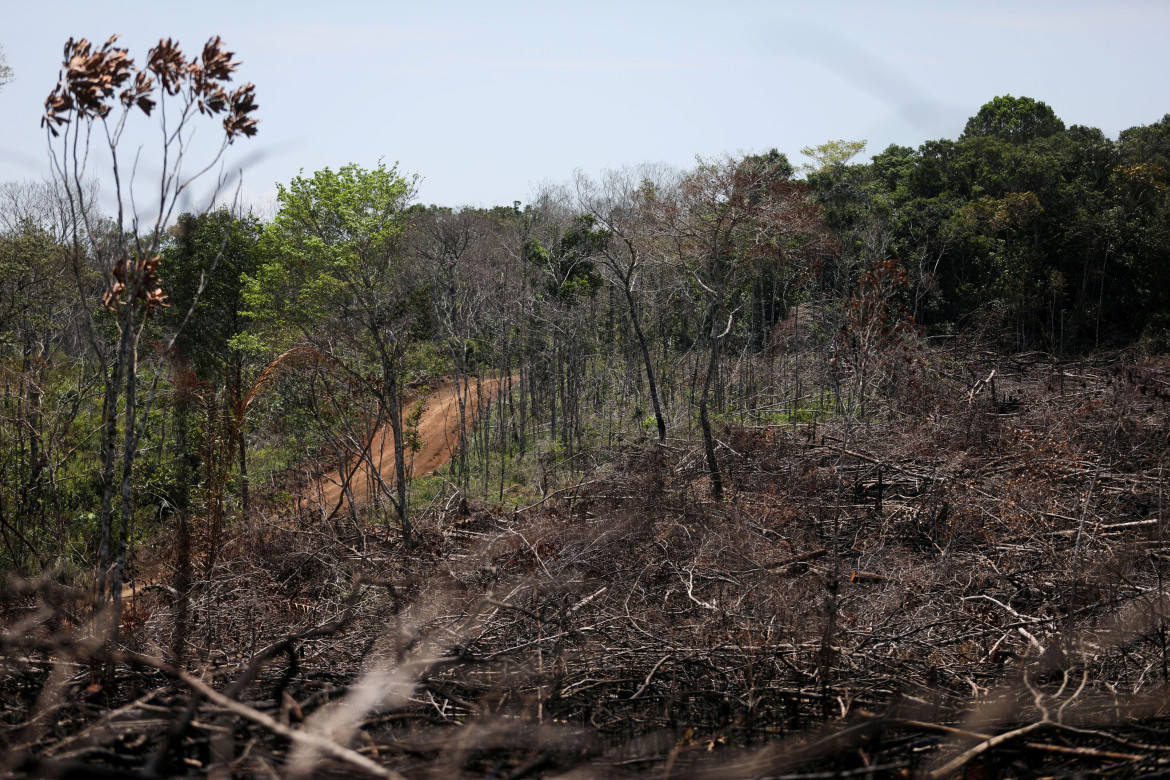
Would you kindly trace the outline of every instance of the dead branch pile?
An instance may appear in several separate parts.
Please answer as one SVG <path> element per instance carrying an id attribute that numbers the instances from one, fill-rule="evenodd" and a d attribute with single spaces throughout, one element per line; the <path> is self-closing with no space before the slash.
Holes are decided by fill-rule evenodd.
<path id="1" fill-rule="evenodd" d="M 1166 522 L 1170 371 L 1165 363 L 1066 366 L 1004 361 L 939 372 L 930 405 L 888 424 L 844 420 L 794 427 L 725 427 L 717 437 L 727 476 L 725 501 L 711 502 L 702 451 L 689 441 L 629 449 L 581 486 L 524 514 L 482 509 L 467 519 L 437 511 L 420 522 L 422 546 L 405 551 L 394 540 L 352 549 L 321 528 L 274 526 L 228 551 L 184 593 L 162 580 L 127 610 L 127 647 L 106 648 L 88 616 L 84 594 L 45 580 L 11 584 L 4 601 L 0 709 L 4 770 L 15 775 L 130 776 L 558 776 L 837 777 L 1078 774 L 1118 776 L 1167 773 L 1170 726 Z"/>

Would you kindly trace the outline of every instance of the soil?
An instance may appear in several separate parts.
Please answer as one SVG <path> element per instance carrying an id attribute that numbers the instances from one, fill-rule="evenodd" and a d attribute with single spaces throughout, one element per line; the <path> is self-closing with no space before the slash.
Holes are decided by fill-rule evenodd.
<path id="1" fill-rule="evenodd" d="M 429 475 L 449 462 L 457 450 L 459 439 L 460 414 L 456 382 L 450 382 L 434 390 L 421 401 L 426 405 L 416 428 L 421 447 L 417 452 L 408 455 L 406 467 L 411 478 Z M 373 463 L 385 484 L 390 487 L 396 483 L 393 436 L 390 426 L 386 424 L 376 437 L 371 449 Z M 320 479 L 312 490 L 311 500 L 318 503 L 324 511 L 331 512 L 341 505 L 343 498 L 343 482 L 339 470 L 334 470 Z M 472 380 L 465 392 L 465 413 L 470 423 L 474 419 L 480 400 L 494 397 L 506 379 Z M 351 477 L 355 503 L 366 503 L 371 499 L 378 487 L 368 463 L 361 463 Z M 411 403 L 403 410 L 407 415 L 414 408 Z"/>
<path id="2" fill-rule="evenodd" d="M 420 400 L 425 406 L 416 428 L 421 446 L 407 461 L 407 468 L 412 478 L 427 476 L 448 463 L 458 448 L 460 417 L 456 382 L 447 381 Z M 136 575 L 123 586 L 122 598 L 129 603 L 147 589 L 156 588 L 170 578 L 171 571 L 163 560 L 147 548 L 138 552 Z M 331 513 L 342 505 L 343 485 L 339 470 L 335 469 L 321 477 L 308 492 L 308 499 L 324 511 Z M 387 424 L 379 433 L 373 445 L 373 460 L 382 479 L 389 487 L 396 483 L 392 430 Z M 493 398 L 506 381 L 501 379 L 471 380 L 465 392 L 465 413 L 472 426 L 480 400 Z M 372 499 L 376 485 L 368 465 L 363 464 L 352 477 L 355 504 L 367 504 Z M 408 402 L 404 410 L 408 414 L 418 400 Z"/>

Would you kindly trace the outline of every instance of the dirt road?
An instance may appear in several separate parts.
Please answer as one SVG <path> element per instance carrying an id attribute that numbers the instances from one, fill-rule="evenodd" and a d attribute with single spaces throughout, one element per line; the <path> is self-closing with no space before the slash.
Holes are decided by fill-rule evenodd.
<path id="1" fill-rule="evenodd" d="M 413 478 L 428 475 L 447 463 L 452 458 L 458 444 L 460 415 L 455 383 L 448 383 L 434 390 L 426 397 L 424 410 L 417 427 L 421 448 L 415 453 L 407 453 L 407 469 Z M 395 471 L 393 437 L 390 427 L 386 425 L 376 437 L 372 447 L 372 460 L 378 472 L 387 485 L 395 485 Z M 335 470 L 320 479 L 310 498 L 326 512 L 331 512 L 342 503 L 343 487 L 339 472 Z M 473 418 L 480 400 L 492 398 L 507 380 L 503 378 L 471 382 L 466 397 L 466 412 L 469 422 Z M 351 477 L 351 486 L 356 503 L 363 503 L 369 500 L 371 491 L 377 489 L 377 480 L 373 479 L 369 463 L 363 463 Z M 412 406 L 404 409 L 407 414 Z"/>

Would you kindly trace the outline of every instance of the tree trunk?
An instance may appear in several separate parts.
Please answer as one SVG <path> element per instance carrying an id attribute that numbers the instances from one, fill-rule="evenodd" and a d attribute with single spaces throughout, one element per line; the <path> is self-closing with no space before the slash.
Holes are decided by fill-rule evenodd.
<path id="1" fill-rule="evenodd" d="M 412 548 L 414 544 L 412 529 L 408 515 L 407 498 L 407 478 L 405 460 L 405 446 L 402 413 L 397 378 L 392 370 L 384 375 L 384 385 L 387 389 L 387 402 L 394 442 L 394 449 L 397 499 L 396 506 L 400 521 L 404 545 L 408 548 Z"/>
<path id="2" fill-rule="evenodd" d="M 100 524 L 101 536 L 98 561 L 99 568 L 97 600 L 102 609 L 112 597 L 110 578 L 113 574 L 114 544 L 113 502 L 115 479 L 114 473 L 117 449 L 117 405 L 122 379 L 121 346 L 119 352 L 107 374 L 103 397 L 103 419 L 100 448 L 101 466 L 102 501 Z"/>
<path id="3" fill-rule="evenodd" d="M 550 424 L 550 441 L 555 444 L 557 437 L 558 428 L 557 423 L 557 391 L 559 379 L 560 367 L 560 361 L 559 348 L 556 337 L 555 328 L 552 333 L 553 349 L 553 354 L 551 390 L 549 394 Z"/>
<path id="4" fill-rule="evenodd" d="M 638 340 L 646 371 L 649 391 L 658 429 L 659 442 L 666 442 L 666 426 L 660 403 L 655 375 L 648 343 L 641 326 L 632 292 L 628 284 L 622 284 L 629 309 L 631 322 Z"/>
<path id="5" fill-rule="evenodd" d="M 245 421 L 242 413 L 235 416 L 235 436 L 240 474 L 238 483 L 241 503 L 242 516 L 246 530 L 250 533 L 250 485 L 247 466 L 247 455 Z M 240 362 L 236 362 L 232 367 L 232 373 L 234 385 L 233 398 L 237 407 L 242 403 L 243 395 L 242 366 Z"/>
<path id="6" fill-rule="evenodd" d="M 710 358 L 699 402 L 700 422 L 704 440 L 704 444 L 707 463 L 711 478 L 711 489 L 713 498 L 717 501 L 722 501 L 723 487 L 722 477 L 715 450 L 715 445 L 708 414 L 708 405 L 712 380 L 718 365 L 719 347 L 721 338 L 715 336 L 715 320 L 713 315 L 712 330 L 712 342 L 710 346 Z"/>
<path id="7" fill-rule="evenodd" d="M 125 367 L 123 423 L 122 475 L 120 487 L 120 517 L 119 528 L 112 565 L 112 579 L 110 583 L 110 623 L 108 631 L 109 646 L 115 650 L 120 640 L 120 627 L 122 612 L 122 589 L 124 585 L 130 525 L 133 510 L 131 488 L 132 471 L 136 446 L 135 438 L 137 377 L 136 320 L 134 306 L 126 305 L 122 324 L 123 332 L 116 361 L 119 367 Z M 113 691 L 115 664 L 110 663 L 107 669 L 108 687 Z M 110 442 L 114 450 L 116 435 L 116 415 L 111 415 L 114 429 Z M 110 467 L 112 479 L 113 462 Z"/>
<path id="8" fill-rule="evenodd" d="M 467 371 L 467 347 L 465 339 L 461 344 L 461 348 L 457 356 L 456 396 L 459 414 L 458 464 L 460 489 L 465 499 L 470 487 L 470 470 L 468 460 L 468 440 L 467 433 L 468 425 L 466 403 L 469 390 L 469 381 Z"/>

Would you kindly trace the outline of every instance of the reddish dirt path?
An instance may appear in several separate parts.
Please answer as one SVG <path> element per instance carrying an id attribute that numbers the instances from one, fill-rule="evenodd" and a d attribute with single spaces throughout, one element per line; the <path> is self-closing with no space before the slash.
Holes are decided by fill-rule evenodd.
<path id="1" fill-rule="evenodd" d="M 451 459 L 458 444 L 459 426 L 459 411 L 455 382 L 449 382 L 432 391 L 426 398 L 424 410 L 417 428 L 422 447 L 413 457 L 413 463 L 408 453 L 407 467 L 412 476 L 426 476 L 444 465 Z M 152 556 L 144 559 L 140 550 L 137 577 L 123 586 L 122 597 L 127 604 L 136 594 L 141 599 L 144 589 L 167 581 L 166 568 Z M 341 503 L 342 493 L 339 472 L 335 469 L 320 479 L 314 487 L 306 491 L 306 498 L 331 513 Z M 387 424 L 374 442 L 374 462 L 387 485 L 395 485 L 395 473 L 392 432 Z M 366 464 L 351 477 L 355 503 L 368 503 L 367 486 L 371 484 L 369 468 Z M 466 402 L 466 415 L 472 420 L 480 402 L 479 380 L 470 381 Z M 483 400 L 491 399 L 508 380 L 492 379 L 482 381 Z M 403 411 L 408 414 L 414 409 L 411 402 Z"/>
<path id="2" fill-rule="evenodd" d="M 421 448 L 416 452 L 407 454 L 407 469 L 412 477 L 426 476 L 444 465 L 452 458 L 458 444 L 460 415 L 455 383 L 448 383 L 434 390 L 427 396 L 423 413 L 417 427 Z M 372 459 L 382 479 L 389 485 L 394 485 L 396 481 L 392 432 L 387 424 L 376 437 L 372 447 Z M 342 503 L 343 491 L 339 471 L 334 470 L 319 480 L 309 498 L 327 512 L 331 512 Z M 466 399 L 466 413 L 469 420 L 473 419 L 480 399 L 479 384 L 484 399 L 491 399 L 507 380 L 500 379 L 470 381 Z M 369 464 L 362 464 L 352 476 L 351 484 L 356 503 L 369 501 L 368 486 L 375 485 Z M 403 409 L 405 415 L 414 408 L 412 403 Z"/>

